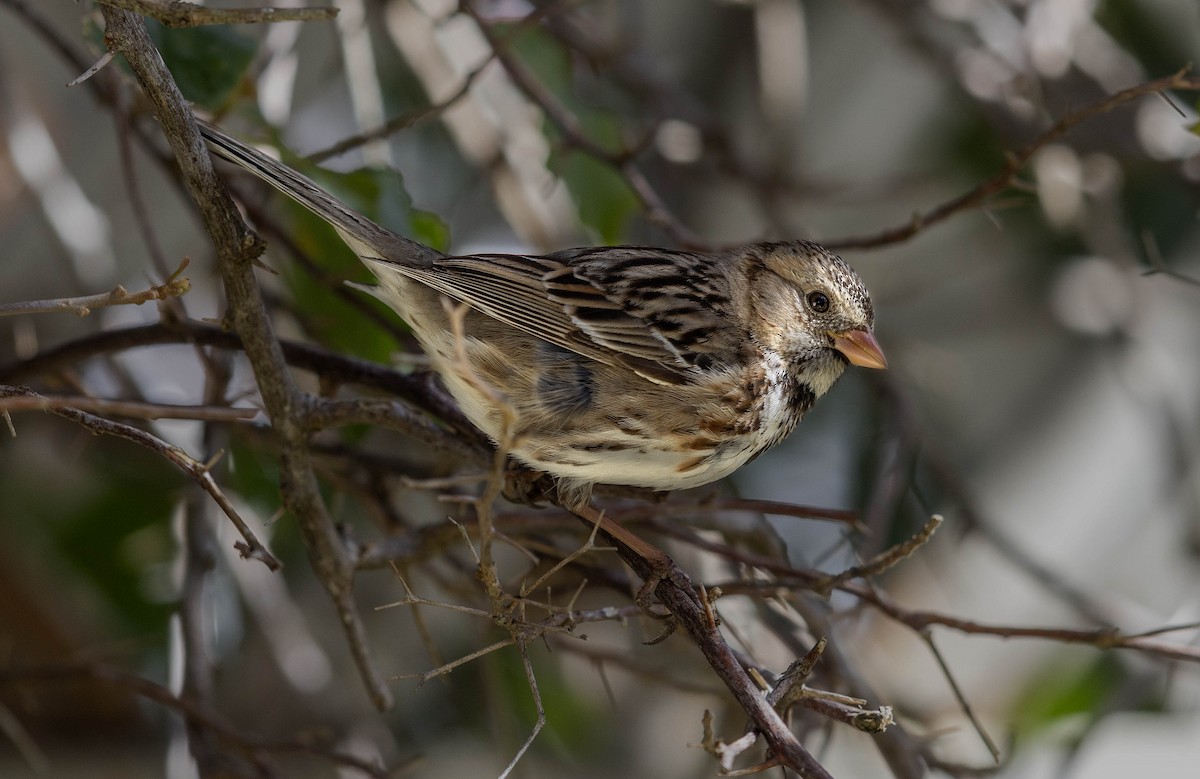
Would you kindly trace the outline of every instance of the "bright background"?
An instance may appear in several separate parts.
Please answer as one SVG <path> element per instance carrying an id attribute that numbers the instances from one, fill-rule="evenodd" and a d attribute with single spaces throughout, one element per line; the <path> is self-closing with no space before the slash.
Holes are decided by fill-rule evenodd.
<path id="1" fill-rule="evenodd" d="M 787 442 L 734 477 L 742 496 L 862 510 L 868 554 L 913 532 L 933 510 L 947 518 L 935 541 L 878 582 L 900 605 L 992 624 L 1144 630 L 1200 620 L 1200 153 L 1194 92 L 1139 98 L 1040 148 L 1011 188 L 898 244 L 842 251 L 868 281 L 891 370 L 883 378 L 852 371 Z M 1069 110 L 1200 60 L 1200 6 L 1190 0 L 607 2 L 476 4 L 490 25 L 544 10 L 545 24 L 502 30 L 510 53 L 594 141 L 610 148 L 644 142 L 634 165 L 677 223 L 710 245 L 793 236 L 840 243 L 899 226 L 1001 171 L 1005 152 L 1021 148 Z M 681 231 L 655 224 L 620 169 L 570 147 L 546 112 L 493 63 L 476 21 L 437 0 L 344 0 L 339 22 L 155 33 L 186 95 L 240 133 L 307 154 L 472 87 L 448 109 L 328 162 L 325 183 L 384 223 L 455 252 L 553 249 L 593 243 L 677 244 Z M 97 439 L 61 420 L 21 413 L 0 445 L 0 667 L 89 656 L 171 685 L 181 558 L 179 510 L 193 492 L 169 465 L 123 441 Z M 395 764 L 421 754 L 412 776 L 496 776 L 523 739 L 532 715 L 518 661 L 499 654 L 428 685 L 396 681 L 397 712 L 374 714 L 347 658 L 341 632 L 286 520 L 264 531 L 288 566 L 282 577 L 235 558 L 232 530 L 214 513 L 220 539 L 208 606 L 211 656 L 219 672 L 213 703 L 233 722 L 278 738 L 324 727 L 340 747 Z M 156 274 L 124 180 L 120 125 L 84 86 L 63 87 L 79 74 L 29 22 L 32 14 L 90 63 L 101 53 L 91 3 L 0 1 L 0 230 L 4 302 L 143 288 Z M 1063 644 L 933 631 L 964 694 L 1004 752 L 1003 778 L 1168 776 L 1200 763 L 1200 676 L 1195 665 Z M 682 637 L 648 649 L 633 641 L 654 626 L 595 627 L 591 645 L 623 656 L 609 665 L 578 651 L 537 652 L 551 726 L 517 770 L 520 776 L 712 776 L 717 766 L 698 748 L 702 710 L 727 706 L 705 675 Z M 178 721 L 103 687 L 0 689 L 0 774 L 65 776 L 194 775 Z M 913 632 L 836 596 L 834 640 L 879 696 L 944 761 L 985 767 L 990 761 L 926 647 Z M 222 309 L 210 244 L 165 169 L 134 142 L 131 155 L 149 220 L 170 267 L 190 256 L 189 315 L 218 318 Z M 202 374 L 188 350 L 155 347 L 88 364 L 57 388 L 199 403 Z M 286 252 L 267 255 L 282 278 L 263 282 L 293 301 L 279 319 L 281 332 L 386 362 L 397 342 L 323 302 Z M 146 305 L 71 315 L 0 318 L 0 361 L 6 363 L 94 331 L 158 319 Z M 357 588 L 385 673 L 419 673 L 431 664 L 404 613 L 369 610 L 402 594 L 391 573 L 364 572 Z M 234 442 L 229 488 L 250 515 L 267 524 L 278 502 L 268 452 Z M 841 571 L 853 558 L 829 524 L 773 519 L 795 563 Z M 836 777 L 891 776 L 868 737 L 841 729 L 807 739 Z M 362 279 L 334 239 L 293 209 L 285 212 L 298 242 L 336 274 Z M 428 615 L 447 659 L 495 640 L 485 624 L 436 611 Z M 194 423 L 155 424 L 157 434 L 198 451 L 203 429 Z M 794 656 L 765 638 L 758 659 L 781 670 Z M 333 776 L 327 766 L 294 757 L 286 776 Z M 439 515 L 425 494 L 404 493 L 404 511 Z M 363 523 L 353 504 L 333 502 L 339 521 Z M 1193 629 L 1162 637 L 1179 645 L 1195 642 Z M 723 724 L 728 739 L 743 727 L 735 716 Z"/>

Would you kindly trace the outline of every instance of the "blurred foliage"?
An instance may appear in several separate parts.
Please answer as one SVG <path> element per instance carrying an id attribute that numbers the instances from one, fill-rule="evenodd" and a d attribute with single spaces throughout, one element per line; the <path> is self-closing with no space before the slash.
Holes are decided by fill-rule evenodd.
<path id="1" fill-rule="evenodd" d="M 223 481 L 244 500 L 251 504 L 263 516 L 271 516 L 279 506 L 279 471 L 277 459 L 272 453 L 239 437 L 234 437 L 230 439 L 228 452 L 222 463 Z"/>
<path id="2" fill-rule="evenodd" d="M 91 498 L 60 525 L 59 544 L 65 559 L 107 600 L 134 634 L 146 632 L 161 633 L 176 604 L 163 597 L 171 590 L 165 575 L 177 552 L 178 542 L 172 535 L 172 519 L 182 497 L 183 477 L 160 457 L 131 443 L 117 440 L 96 441 L 88 455 L 95 478 Z M 147 576 L 160 576 L 157 588 L 148 586 Z"/>
<path id="3" fill-rule="evenodd" d="M 386 227 L 439 250 L 445 250 L 450 242 L 447 225 L 434 214 L 414 208 L 401 179 L 395 172 L 364 168 L 348 173 L 337 173 L 295 158 L 291 164 L 348 204 L 351 208 Z M 297 306 L 321 342 L 336 350 L 386 364 L 400 346 L 359 308 L 332 292 L 328 282 L 285 260 L 279 269 L 294 294 Z M 323 272 L 331 277 L 362 284 L 374 284 L 374 278 L 329 225 L 300 205 L 288 200 L 286 206 L 292 216 L 293 229 L 292 238 L 307 255 L 321 259 Z M 387 306 L 364 293 L 356 292 L 370 306 L 399 327 L 407 328 Z"/>
<path id="4" fill-rule="evenodd" d="M 580 81 L 590 85 L 591 80 L 579 73 L 562 43 L 543 30 L 525 28 L 519 25 L 499 25 L 496 34 L 508 40 L 523 65 L 576 117 L 585 137 L 615 155 L 636 139 L 625 137 L 630 132 L 628 114 L 618 113 L 618 108 L 630 109 L 610 89 L 605 95 L 607 101 L 603 104 L 596 102 L 596 91 L 581 87 Z M 553 145 L 548 167 L 562 177 L 576 203 L 579 220 L 594 231 L 596 244 L 611 245 L 622 243 L 629 220 L 638 212 L 639 204 L 627 181 L 610 163 L 573 148 L 570 139 L 564 138 L 551 120 L 546 119 L 542 128 Z M 583 99 L 580 92 L 585 92 L 594 99 Z"/>
<path id="5" fill-rule="evenodd" d="M 147 24 L 150 34 L 183 94 L 188 100 L 213 112 L 220 111 L 242 82 L 248 68 L 258 50 L 258 39 L 243 33 L 234 27 L 220 25 L 181 29 L 168 28 L 152 20 L 148 20 Z"/>
<path id="6" fill-rule="evenodd" d="M 1086 657 L 1076 652 L 1076 657 L 1069 661 L 1059 658 L 1052 660 L 1027 680 L 1023 693 L 1014 701 L 1013 712 L 1015 736 L 1019 738 L 1036 736 L 1076 718 L 1090 719 L 1110 710 L 1125 707 L 1143 711 L 1163 711 L 1163 703 L 1157 690 L 1147 688 L 1142 677 L 1120 658 L 1112 655 Z"/>
<path id="7" fill-rule="evenodd" d="M 1157 250 L 1168 255 L 1175 253 L 1192 241 L 1194 218 L 1200 208 L 1200 190 L 1195 185 L 1164 174 L 1161 165 L 1141 165 L 1128 170 L 1126 184 L 1123 194 L 1123 204 L 1136 240 L 1140 241 L 1151 235 L 1157 245 Z"/>
<path id="8" fill-rule="evenodd" d="M 639 204 L 625 179 L 609 166 L 581 152 L 568 152 L 556 154 L 551 163 L 553 169 L 562 176 L 578 205 L 578 214 L 581 221 L 595 231 L 597 245 L 614 245 L 622 243 L 629 220 L 638 210 Z"/>
<path id="9" fill-rule="evenodd" d="M 1143 0 L 1102 0 L 1098 3 L 1095 17 L 1098 23 L 1124 47 L 1151 73 L 1164 74 L 1179 70 L 1189 59 L 1186 44 L 1186 34 L 1180 35 L 1181 29 L 1173 29 L 1162 22 L 1157 14 L 1148 13 Z"/>
<path id="10" fill-rule="evenodd" d="M 166 622 L 175 607 L 166 571 L 179 553 L 172 522 L 186 485 L 178 471 L 160 456 L 125 440 L 85 435 L 65 420 L 50 420 L 48 424 L 18 419 L 17 429 L 27 435 L 44 436 L 45 442 L 71 440 L 71 463 L 64 463 L 52 485 L 32 469 L 46 464 L 37 456 L 30 462 L 16 462 L 7 456 L 0 467 L 0 492 L 4 497 L 2 513 L 11 538 L 24 538 L 23 547 L 34 555 L 28 562 L 53 567 L 62 586 L 89 605 L 89 615 L 77 626 L 85 636 L 92 628 L 103 628 L 105 641 L 127 636 L 164 635 Z M 54 604 L 56 589 L 38 594 Z M 24 656 L 29 647 L 17 646 L 17 655 Z"/>

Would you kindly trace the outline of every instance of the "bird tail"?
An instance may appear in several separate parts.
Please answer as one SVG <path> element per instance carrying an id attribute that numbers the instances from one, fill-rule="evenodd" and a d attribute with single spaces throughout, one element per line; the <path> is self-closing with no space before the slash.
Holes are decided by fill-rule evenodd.
<path id="1" fill-rule="evenodd" d="M 346 243 L 360 258 L 407 264 L 427 264 L 436 253 L 430 248 L 396 234 L 361 215 L 303 175 L 246 144 L 226 134 L 210 123 L 197 119 L 200 131 L 209 148 L 215 155 L 244 169 L 277 189 L 334 227 Z"/>

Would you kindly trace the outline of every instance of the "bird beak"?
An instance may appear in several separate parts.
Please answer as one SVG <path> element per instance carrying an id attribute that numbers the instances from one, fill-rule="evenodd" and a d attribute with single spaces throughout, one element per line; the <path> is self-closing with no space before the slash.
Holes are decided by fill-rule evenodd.
<path id="1" fill-rule="evenodd" d="M 833 334 L 834 348 L 843 354 L 849 362 L 855 365 L 868 368 L 881 369 L 887 368 L 887 361 L 876 339 L 869 330 L 857 329 Z"/>

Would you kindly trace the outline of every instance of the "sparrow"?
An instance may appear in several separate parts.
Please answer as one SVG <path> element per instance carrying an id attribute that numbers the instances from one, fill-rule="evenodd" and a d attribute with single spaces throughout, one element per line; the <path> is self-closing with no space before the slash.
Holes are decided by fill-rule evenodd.
<path id="1" fill-rule="evenodd" d="M 840 257 L 809 241 L 757 243 L 715 253 L 632 246 L 576 248 L 540 256 L 512 254 L 445 256 L 369 221 L 298 172 L 202 121 L 200 129 L 212 153 L 256 175 L 330 224 L 378 279 L 374 293 L 406 321 L 465 416 L 514 459 L 554 477 L 560 504 L 569 509 L 586 508 L 596 483 L 670 490 L 692 488 L 721 479 L 784 439 L 850 364 L 880 370 L 888 365 L 874 334 L 871 298 L 858 274 Z"/>

